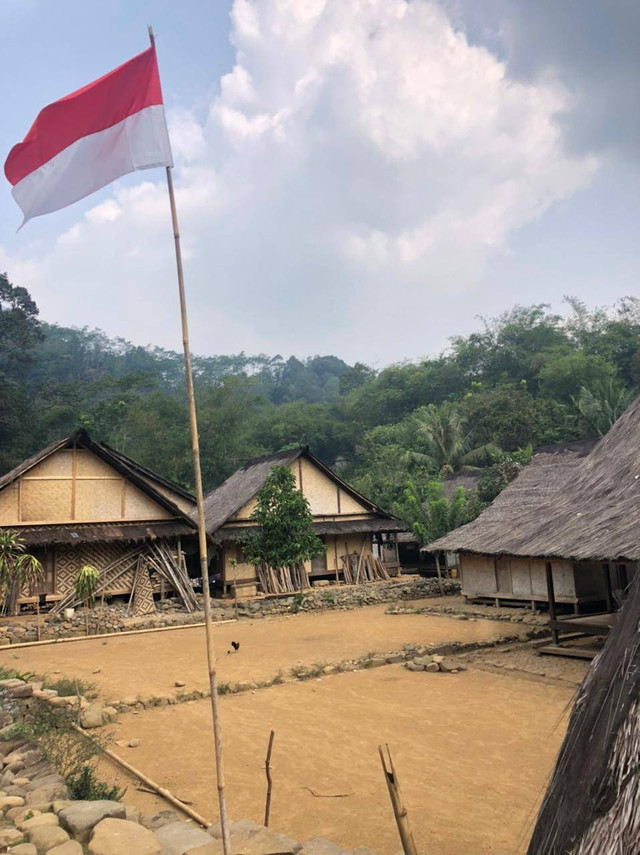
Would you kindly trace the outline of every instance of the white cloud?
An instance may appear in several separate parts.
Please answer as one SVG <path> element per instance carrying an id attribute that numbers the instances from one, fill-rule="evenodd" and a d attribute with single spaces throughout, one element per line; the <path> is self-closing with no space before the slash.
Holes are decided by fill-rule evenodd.
<path id="1" fill-rule="evenodd" d="M 598 163 L 593 159 L 566 155 L 556 116 L 571 107 L 568 96 L 551 77 L 533 84 L 510 80 L 502 63 L 485 48 L 470 45 L 436 2 L 391 0 L 235 0 L 232 16 L 236 64 L 225 77 L 203 123 L 185 108 L 170 115 L 179 210 L 185 250 L 194 347 L 199 352 L 255 351 L 308 353 L 327 352 L 374 361 L 415 355 L 428 349 L 424 337 L 433 311 L 477 287 L 489 258 L 507 248 L 510 235 L 589 183 Z M 164 181 L 149 172 L 138 186 L 116 188 L 113 197 L 94 207 L 43 255 L 6 260 L 11 275 L 25 271 L 44 316 L 65 323 L 98 325 L 115 334 L 175 346 L 179 344 L 170 225 Z M 423 317 L 426 322 L 393 335 L 398 323 Z M 50 299 L 45 286 L 54 281 L 67 300 Z"/>

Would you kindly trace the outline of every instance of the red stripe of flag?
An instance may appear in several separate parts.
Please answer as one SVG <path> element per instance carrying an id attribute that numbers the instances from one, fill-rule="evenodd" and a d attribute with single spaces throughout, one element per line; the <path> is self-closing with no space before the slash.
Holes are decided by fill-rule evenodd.
<path id="1" fill-rule="evenodd" d="M 155 49 L 152 47 L 95 81 L 44 108 L 38 115 L 24 140 L 13 147 L 5 163 L 5 175 L 13 186 L 81 138 L 107 129 L 145 108 L 163 103 Z"/>

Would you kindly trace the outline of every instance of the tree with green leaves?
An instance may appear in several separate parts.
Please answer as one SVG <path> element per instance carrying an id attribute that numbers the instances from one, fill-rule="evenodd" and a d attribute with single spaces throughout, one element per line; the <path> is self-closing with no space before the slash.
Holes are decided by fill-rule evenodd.
<path id="1" fill-rule="evenodd" d="M 635 390 L 628 389 L 619 381 L 609 377 L 593 383 L 592 388 L 582 387 L 579 396 L 573 401 L 590 435 L 600 437 L 604 436 L 630 405 L 636 394 Z"/>
<path id="2" fill-rule="evenodd" d="M 434 404 L 416 411 L 415 417 L 418 422 L 418 434 L 423 438 L 426 448 L 426 453 L 414 452 L 414 457 L 432 468 L 442 476 L 464 469 L 475 468 L 490 461 L 502 451 L 490 441 L 474 448 L 471 436 L 465 429 L 458 408 L 450 402 L 445 402 L 437 408 Z"/>
<path id="3" fill-rule="evenodd" d="M 84 565 L 79 571 L 75 580 L 75 592 L 77 599 L 82 601 L 85 609 L 86 627 L 86 635 L 89 635 L 89 608 L 93 608 L 95 601 L 95 596 L 100 574 L 97 568 L 91 565 Z"/>
<path id="4" fill-rule="evenodd" d="M 325 551 L 325 546 L 312 529 L 313 518 L 308 502 L 297 487 L 293 472 L 286 466 L 274 466 L 264 484 L 257 494 L 257 505 L 251 517 L 258 527 L 244 536 L 241 541 L 243 552 L 247 561 L 255 566 L 274 573 L 276 583 L 273 587 L 288 590 L 308 586 L 308 579 L 304 567 L 304 562 L 320 555 Z"/>
<path id="5" fill-rule="evenodd" d="M 0 532 L 0 591 L 3 598 L 3 610 L 5 614 L 12 615 L 17 614 L 17 601 L 21 591 L 26 587 L 32 588 L 40 583 L 44 576 L 44 570 L 39 560 L 27 552 L 24 541 L 17 532 L 9 531 Z"/>

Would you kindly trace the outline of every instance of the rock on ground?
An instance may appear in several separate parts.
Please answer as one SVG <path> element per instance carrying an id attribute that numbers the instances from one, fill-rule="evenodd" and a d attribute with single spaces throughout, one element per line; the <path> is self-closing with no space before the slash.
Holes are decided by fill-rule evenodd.
<path id="1" fill-rule="evenodd" d="M 349 855 L 345 850 L 329 841 L 319 838 L 315 838 L 304 843 L 299 855 Z"/>
<path id="2" fill-rule="evenodd" d="M 184 855 L 190 850 L 211 842 L 211 838 L 206 831 L 185 822 L 180 821 L 170 823 L 162 826 L 155 831 L 156 836 L 166 851 L 168 855 Z"/>
<path id="3" fill-rule="evenodd" d="M 163 848 L 153 833 L 140 825 L 123 819 L 106 818 L 96 825 L 88 848 L 90 855 L 123 855 L 127 853 L 138 855 L 158 855 Z"/>
<path id="4" fill-rule="evenodd" d="M 79 842 L 72 840 L 55 847 L 48 852 L 47 855 L 83 855 L 83 848 Z"/>
<path id="5" fill-rule="evenodd" d="M 126 819 L 126 808 L 118 802 L 107 800 L 97 800 L 95 801 L 81 801 L 75 802 L 62 810 L 59 815 L 62 825 L 81 843 L 88 843 L 93 829 L 98 823 L 107 818 Z"/>
<path id="6" fill-rule="evenodd" d="M 67 842 L 70 838 L 66 831 L 58 826 L 39 826 L 31 829 L 28 833 L 30 842 L 34 845 L 39 853 L 45 853 L 54 847 Z"/>

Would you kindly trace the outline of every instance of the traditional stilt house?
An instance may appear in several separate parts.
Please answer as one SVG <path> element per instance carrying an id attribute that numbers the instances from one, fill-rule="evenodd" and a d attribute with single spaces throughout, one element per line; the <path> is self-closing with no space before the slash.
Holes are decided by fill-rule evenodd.
<path id="1" fill-rule="evenodd" d="M 255 594 L 258 589 L 273 593 L 268 583 L 261 582 L 256 568 L 244 559 L 240 542 L 242 535 L 255 525 L 250 518 L 256 503 L 256 496 L 274 466 L 289 466 L 295 476 L 297 485 L 308 501 L 313 515 L 313 528 L 325 543 L 325 552 L 305 565 L 306 574 L 311 582 L 322 579 L 351 582 L 361 582 L 388 577 L 387 571 L 399 568 L 395 533 L 406 528 L 405 524 L 382 510 L 346 483 L 306 448 L 298 448 L 251 460 L 205 498 L 207 532 L 219 548 L 213 572 L 220 574 L 225 591 L 229 592 L 234 584 L 245 595 Z"/>
<path id="2" fill-rule="evenodd" d="M 100 442 L 93 441 L 85 431 L 80 430 L 40 451 L 0 479 L 0 529 L 18 533 L 31 553 L 41 560 L 46 578 L 37 589 L 22 592 L 19 603 L 40 602 L 58 605 L 71 604 L 76 576 L 82 565 L 91 564 L 100 571 L 99 594 L 106 597 L 120 595 L 135 596 L 148 606 L 152 592 L 173 590 L 193 601 L 181 549 L 181 539 L 193 536 L 196 527 L 190 515 L 196 501 L 188 492 Z"/>
<path id="3" fill-rule="evenodd" d="M 615 612 L 638 567 L 640 556 L 640 454 L 640 401 L 639 397 L 597 444 L 542 451 L 476 520 L 431 543 L 428 549 L 459 552 L 463 593 L 468 597 L 502 601 L 549 602 L 554 641 L 562 631 L 596 635 L 606 634 L 615 621 Z M 594 613 L 583 617 L 559 618 L 556 614 L 556 603 L 571 603 L 575 612 L 589 602 Z"/>

